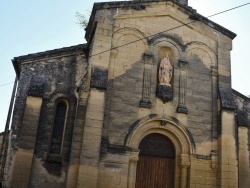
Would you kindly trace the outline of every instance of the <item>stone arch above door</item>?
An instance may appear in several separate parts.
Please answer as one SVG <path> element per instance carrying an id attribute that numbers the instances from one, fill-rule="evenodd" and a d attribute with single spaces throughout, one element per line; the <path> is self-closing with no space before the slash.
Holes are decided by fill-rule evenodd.
<path id="1" fill-rule="evenodd" d="M 184 125 L 178 124 L 177 123 L 175 118 L 169 117 L 164 118 L 164 120 L 168 123 L 165 125 L 161 125 L 161 121 L 163 120 L 162 116 L 155 115 L 155 117 L 150 119 L 146 118 L 141 119 L 137 124 L 133 124 L 130 129 L 130 130 L 127 135 L 125 142 L 125 146 L 130 148 L 133 149 L 138 149 L 139 144 L 144 137 L 149 134 L 154 133 L 158 133 L 164 135 L 170 139 L 173 143 L 175 147 L 176 151 L 176 155 L 183 154 L 190 154 L 195 153 L 195 146 L 191 136 L 185 128 Z"/>
<path id="2" fill-rule="evenodd" d="M 166 117 L 163 119 L 162 116 L 155 115 L 155 117 L 148 120 L 145 118 L 132 126 L 126 138 L 125 142 L 125 146 L 132 149 L 131 150 L 129 163 L 128 188 L 135 188 L 136 174 L 136 170 L 139 152 L 139 145 L 143 138 L 150 134 L 157 133 L 165 136 L 173 143 L 175 150 L 176 155 L 175 174 L 175 187 L 187 188 L 188 178 L 188 169 L 190 165 L 190 155 L 195 153 L 194 143 L 192 143 L 192 139 L 188 133 L 184 126 L 176 123 L 177 120 L 173 121 L 174 118 L 170 117 Z M 166 121 L 168 123 L 165 125 L 161 125 L 162 120 Z"/>

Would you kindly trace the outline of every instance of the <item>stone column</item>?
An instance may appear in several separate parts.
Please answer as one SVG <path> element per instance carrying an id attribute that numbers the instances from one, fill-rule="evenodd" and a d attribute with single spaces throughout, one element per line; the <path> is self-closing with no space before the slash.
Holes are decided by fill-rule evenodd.
<path id="1" fill-rule="evenodd" d="M 190 156 L 187 154 L 181 154 L 180 159 L 180 164 L 179 164 L 181 169 L 180 184 L 180 188 L 187 188 L 188 169 L 190 165 Z"/>
<path id="2" fill-rule="evenodd" d="M 32 167 L 32 164 L 34 152 L 37 130 L 39 120 L 42 101 L 42 98 L 38 97 L 36 97 L 28 96 L 26 100 L 26 106 L 24 112 L 23 120 L 20 132 L 20 139 L 18 145 L 18 150 L 16 150 L 13 159 L 13 166 L 11 183 L 10 187 L 29 187 L 30 176 Z"/>
<path id="3" fill-rule="evenodd" d="M 180 60 L 179 63 L 180 72 L 179 79 L 179 104 L 177 108 L 177 112 L 179 113 L 183 113 L 187 114 L 187 108 L 185 102 L 186 89 L 187 73 L 188 62 Z"/>
<path id="4" fill-rule="evenodd" d="M 151 72 L 153 61 L 153 55 L 145 53 L 144 56 L 144 65 L 143 82 L 143 87 L 142 98 L 140 102 L 140 107 L 149 108 L 151 108 L 150 94 L 151 82 Z"/>
<path id="5" fill-rule="evenodd" d="M 138 155 L 139 155 L 139 151 L 133 151 L 135 152 L 131 152 L 129 160 L 129 164 L 128 177 L 128 188 L 133 188 L 135 187 L 136 177 L 136 170 L 137 162 L 139 158 Z"/>
<path id="6" fill-rule="evenodd" d="M 218 121 L 217 123 L 218 115 L 218 106 L 217 102 L 218 98 L 218 91 L 217 93 L 218 87 L 218 68 L 217 66 L 213 66 L 211 67 L 212 81 L 212 114 L 212 147 L 212 153 L 217 152 L 217 138 L 218 136 L 217 132 L 217 127 Z"/>
<path id="7" fill-rule="evenodd" d="M 86 188 L 95 187 L 97 186 L 98 170 L 99 159 L 101 144 L 102 132 L 104 116 L 105 106 L 105 97 L 107 86 L 107 81 L 108 73 L 107 69 L 99 67 L 93 67 L 92 70 L 90 84 L 90 88 L 88 100 L 88 105 L 87 105 L 85 122 L 83 134 L 82 146 L 81 150 L 80 163 L 78 177 L 77 187 Z"/>
<path id="8" fill-rule="evenodd" d="M 238 187 L 238 161 L 237 157 L 236 138 L 235 117 L 235 115 L 234 110 L 225 109 L 221 109 L 221 134 L 218 139 L 219 147 L 218 145 L 219 151 L 219 186 L 225 188 L 233 187 L 236 188 Z"/>
<path id="9" fill-rule="evenodd" d="M 81 151 L 83 136 L 83 132 L 85 120 L 86 109 L 88 94 L 89 89 L 89 85 L 85 85 L 85 81 L 80 85 L 79 90 L 78 103 L 75 116 L 75 122 L 74 126 L 73 135 L 71 146 L 71 152 L 68 170 L 67 175 L 66 188 L 73 188 L 77 187 L 78 172 L 79 168 Z"/>

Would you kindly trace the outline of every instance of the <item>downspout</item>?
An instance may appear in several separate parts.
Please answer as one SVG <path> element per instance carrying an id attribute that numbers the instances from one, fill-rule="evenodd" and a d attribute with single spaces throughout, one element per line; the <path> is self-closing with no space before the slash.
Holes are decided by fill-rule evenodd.
<path id="1" fill-rule="evenodd" d="M 0 182 L 4 181 L 3 180 L 4 169 L 6 160 L 8 146 L 8 142 L 9 128 L 10 123 L 13 111 L 14 104 L 17 87 L 18 80 L 17 76 L 16 76 L 12 93 L 12 95 L 8 112 L 5 128 L 2 142 L 1 151 L 0 155 L 1 155 L 0 177 Z"/>

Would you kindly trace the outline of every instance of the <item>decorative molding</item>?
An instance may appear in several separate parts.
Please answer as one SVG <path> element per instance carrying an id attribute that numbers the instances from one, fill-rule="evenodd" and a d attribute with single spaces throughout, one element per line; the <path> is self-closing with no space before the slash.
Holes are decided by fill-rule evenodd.
<path id="1" fill-rule="evenodd" d="M 152 37 L 153 38 L 148 39 L 148 44 L 150 45 L 154 45 L 158 40 L 163 39 L 169 39 L 171 40 L 178 45 L 179 49 L 180 48 L 183 52 L 185 48 L 184 44 L 181 43 L 183 42 L 179 42 L 182 40 L 177 40 L 179 39 L 175 36 L 174 36 L 167 34 L 161 34 L 157 35 Z"/>
<path id="2" fill-rule="evenodd" d="M 169 102 L 169 101 L 173 100 L 173 90 L 171 86 L 163 85 L 159 85 L 157 88 L 157 97 L 161 99 L 163 102 L 164 103 Z"/>
<path id="3" fill-rule="evenodd" d="M 90 83 L 90 87 L 93 88 L 102 89 L 106 90 L 107 88 L 108 71 L 108 70 L 101 68 L 97 67 L 93 67 L 92 70 L 91 78 Z"/>
<path id="4" fill-rule="evenodd" d="M 188 112 L 187 107 L 184 105 L 179 104 L 177 108 L 177 112 L 180 113 L 182 113 L 187 114 Z"/>
<path id="5" fill-rule="evenodd" d="M 139 150 L 137 151 L 131 151 L 129 158 L 129 162 L 132 163 L 137 163 L 137 162 L 139 159 Z"/>
<path id="6" fill-rule="evenodd" d="M 180 158 L 179 159 L 179 164 L 181 168 L 188 168 L 189 167 L 191 163 L 190 160 L 190 156 L 187 154 L 181 154 Z"/>
<path id="7" fill-rule="evenodd" d="M 118 53 L 118 49 L 117 48 L 113 48 L 111 51 L 111 57 L 116 57 Z"/>
<path id="8" fill-rule="evenodd" d="M 196 158 L 197 159 L 207 160 L 211 160 L 211 156 L 209 155 L 205 155 L 193 154 L 192 156 Z"/>
<path id="9" fill-rule="evenodd" d="M 218 75 L 218 67 L 216 66 L 211 66 L 211 70 L 212 76 L 213 76 L 217 77 Z"/>
<path id="10" fill-rule="evenodd" d="M 185 102 L 186 88 L 187 76 L 188 62 L 181 60 L 179 60 L 179 64 L 178 64 L 180 69 L 179 82 L 179 104 L 177 108 L 177 112 L 180 113 L 182 113 L 187 114 L 188 112 Z"/>
<path id="11" fill-rule="evenodd" d="M 28 93 L 29 96 L 38 97 L 43 97 L 44 93 L 44 91 L 46 83 L 45 79 L 40 77 L 32 77 L 29 88 Z"/>
<path id="12" fill-rule="evenodd" d="M 235 110 L 236 106 L 233 96 L 233 93 L 231 88 L 219 88 L 220 100 L 221 104 L 221 108 L 229 110 Z"/>
<path id="13" fill-rule="evenodd" d="M 181 60 L 180 59 L 178 64 L 180 68 L 180 70 L 187 70 L 188 66 L 188 62 Z"/>
<path id="14" fill-rule="evenodd" d="M 218 167 L 218 154 L 216 150 L 212 150 L 211 153 L 211 166 L 213 169 L 217 169 Z"/>
<path id="15" fill-rule="evenodd" d="M 150 95 L 151 91 L 150 92 L 151 84 L 151 70 L 153 62 L 153 55 L 149 53 L 144 53 L 143 59 L 144 65 L 143 81 L 143 85 L 142 98 L 140 102 L 140 107 L 147 108 L 151 108 L 152 106 L 150 99 Z"/>

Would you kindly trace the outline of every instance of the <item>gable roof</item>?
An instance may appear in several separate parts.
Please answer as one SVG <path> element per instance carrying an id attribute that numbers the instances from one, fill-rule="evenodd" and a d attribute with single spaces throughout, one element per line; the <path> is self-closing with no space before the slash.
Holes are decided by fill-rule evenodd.
<path id="1" fill-rule="evenodd" d="M 233 95 L 235 103 L 238 105 L 236 105 L 236 109 L 237 115 L 236 113 L 236 118 L 238 126 L 243 126 L 250 127 L 250 98 L 249 98 L 235 90 L 231 90 L 233 91 Z"/>
<path id="2" fill-rule="evenodd" d="M 147 5 L 151 3 L 159 2 L 159 0 L 152 0 L 150 1 L 143 1 L 145 2 L 137 1 L 120 1 L 108 2 L 94 3 L 92 11 L 87 28 L 86 29 L 85 37 L 88 42 L 91 39 L 93 30 L 95 29 L 94 19 L 97 10 L 105 9 L 120 8 L 129 8 L 140 11 L 141 10 L 145 10 Z M 189 18 L 193 20 L 198 22 L 199 21 L 210 27 L 211 27 L 216 30 L 232 39 L 236 38 L 236 34 L 220 25 L 212 21 L 198 13 L 197 12 L 196 10 L 189 6 L 186 6 L 175 1 L 171 2 L 179 6 L 179 8 L 187 14 L 189 15 Z"/>
<path id="3" fill-rule="evenodd" d="M 88 48 L 86 44 L 81 44 L 73 46 L 60 48 L 58 49 L 49 50 L 47 51 L 30 54 L 17 57 L 15 57 L 12 59 L 12 63 L 14 67 L 17 77 L 19 77 L 20 73 L 20 63 L 24 62 L 25 61 L 33 61 L 40 60 L 46 58 L 52 58 L 58 56 L 65 56 L 74 54 L 79 53 L 84 53 L 84 49 Z"/>

